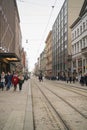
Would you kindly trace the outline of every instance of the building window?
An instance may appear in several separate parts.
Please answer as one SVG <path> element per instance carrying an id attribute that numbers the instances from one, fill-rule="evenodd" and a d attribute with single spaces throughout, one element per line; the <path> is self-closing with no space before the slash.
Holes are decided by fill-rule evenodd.
<path id="1" fill-rule="evenodd" d="M 65 24 L 64 29 L 64 33 L 67 32 L 67 24 Z"/>
<path id="2" fill-rule="evenodd" d="M 77 52 L 79 52 L 79 41 L 77 44 Z"/>
<path id="3" fill-rule="evenodd" d="M 77 30 L 77 36 L 79 36 L 79 27 Z"/>
<path id="4" fill-rule="evenodd" d="M 80 34 L 82 34 L 82 26 L 80 26 Z"/>
<path id="5" fill-rule="evenodd" d="M 72 40 L 74 40 L 74 33 L 72 33 Z"/>
<path id="6" fill-rule="evenodd" d="M 61 22 L 61 28 L 63 28 L 63 19 Z"/>
<path id="7" fill-rule="evenodd" d="M 68 23 L 67 22 L 67 15 L 65 15 L 64 24 Z"/>
<path id="8" fill-rule="evenodd" d="M 76 37 L 76 30 L 75 32 L 75 39 Z"/>
<path id="9" fill-rule="evenodd" d="M 85 45 L 87 48 L 87 35 L 86 38 L 86 43 L 85 41 L 86 45 Z"/>
<path id="10" fill-rule="evenodd" d="M 82 40 L 80 40 L 80 49 L 82 49 Z"/>
<path id="11" fill-rule="evenodd" d="M 68 8 L 64 7 L 64 17 L 67 13 L 67 9 Z"/>
<path id="12" fill-rule="evenodd" d="M 74 45 L 72 45 L 72 54 L 74 54 Z"/>
<path id="13" fill-rule="evenodd" d="M 75 52 L 74 50 L 75 53 L 73 54 L 76 54 L 76 43 L 75 46 Z"/>
<path id="14" fill-rule="evenodd" d="M 85 22 L 83 22 L 83 31 L 85 31 Z"/>
<path id="15" fill-rule="evenodd" d="M 63 20 L 63 8 L 61 11 L 61 20 Z"/>
<path id="16" fill-rule="evenodd" d="M 67 39 L 67 33 L 64 33 L 64 41 L 68 40 Z"/>
<path id="17" fill-rule="evenodd" d="M 85 38 L 83 38 L 83 48 L 85 48 Z"/>

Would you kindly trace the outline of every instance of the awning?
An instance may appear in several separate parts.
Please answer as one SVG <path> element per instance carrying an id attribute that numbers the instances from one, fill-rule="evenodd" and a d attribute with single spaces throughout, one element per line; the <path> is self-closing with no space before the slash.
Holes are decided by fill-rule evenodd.
<path id="1" fill-rule="evenodd" d="M 16 54 L 14 53 L 0 53 L 0 60 L 5 60 L 9 62 L 19 62 L 20 60 Z"/>

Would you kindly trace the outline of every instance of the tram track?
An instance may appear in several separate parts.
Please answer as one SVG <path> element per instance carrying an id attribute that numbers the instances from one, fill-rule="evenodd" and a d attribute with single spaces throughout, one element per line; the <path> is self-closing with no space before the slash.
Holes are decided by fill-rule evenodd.
<path id="1" fill-rule="evenodd" d="M 43 86 L 47 89 L 48 89 L 48 90 L 59 98 L 72 108 L 77 112 L 83 117 L 86 119 L 87 119 L 87 116 L 85 115 L 77 109 L 67 101 L 63 98 L 54 92 L 45 86 Z"/>
<path id="2" fill-rule="evenodd" d="M 67 119 L 67 115 L 65 120 L 65 117 L 63 117 L 63 115 L 61 114 L 61 110 L 57 110 L 60 109 L 60 107 L 57 109 L 55 106 L 55 105 L 54 105 L 55 101 L 54 101 L 56 99 L 56 102 L 59 102 L 59 101 L 57 101 L 57 98 L 58 98 L 58 100 L 60 99 L 60 102 L 62 102 L 62 103 L 59 103 L 61 107 L 61 104 L 67 104 L 65 106 L 67 105 L 67 107 L 65 108 L 70 109 L 70 111 L 77 113 L 77 114 L 74 115 L 78 115 L 78 119 L 75 120 L 74 123 L 75 124 L 75 122 L 80 122 L 81 119 L 83 125 L 85 121 L 87 121 L 87 113 L 84 113 L 84 111 L 81 110 L 81 109 L 77 109 L 76 106 L 72 104 L 72 102 L 69 102 L 67 101 L 67 98 L 64 99 L 64 97 L 62 97 L 63 96 L 58 94 L 58 93 L 56 93 L 54 90 L 55 90 L 55 89 L 53 90 L 52 87 L 54 88 L 53 86 L 55 86 L 55 84 L 51 84 L 49 82 L 43 82 L 43 83 L 40 83 L 38 80 L 33 80 L 34 83 L 36 87 L 37 86 L 37 87 L 41 92 L 47 101 L 49 103 L 53 110 L 53 111 L 55 111 L 56 114 L 63 124 L 65 128 L 64 130 L 72 130 L 73 128 L 72 125 L 70 125 L 71 123 L 69 122 L 69 120 L 68 120 L 68 123 L 66 119 Z M 73 91 L 75 91 L 65 90 L 77 94 L 77 98 L 78 96 L 80 97 L 83 96 L 84 98 L 83 99 L 85 98 L 86 99 L 87 97 L 83 95 Z M 49 93 L 50 92 L 50 95 L 52 95 L 53 98 L 53 94 L 55 97 L 57 97 L 57 98 L 54 98 L 53 102 L 51 101 L 51 99 L 49 98 L 50 96 L 47 95 L 47 93 Z M 61 89 L 61 86 L 60 86 L 60 89 L 58 89 L 59 92 L 61 90 L 62 91 L 63 88 Z M 83 129 L 83 130 L 87 130 L 87 129 Z M 73 117 L 73 114 L 71 118 Z M 81 118 L 79 119 L 79 117 Z M 49 87 L 49 86 L 51 86 Z M 69 107 L 71 107 L 69 108 Z M 65 113 L 65 114 L 67 114 Z M 79 121 L 78 120 L 79 119 Z M 57 87 L 56 87 L 57 88 Z M 57 90 L 57 89 L 56 89 Z M 77 91 L 77 90 L 76 90 Z M 80 96 L 79 96 L 80 95 Z M 54 103 L 53 102 L 54 102 Z M 63 105 L 64 106 L 64 105 Z M 63 112 L 64 113 L 64 112 Z M 69 112 L 70 113 L 70 112 Z M 70 118 L 70 117 L 69 117 Z M 75 117 L 74 117 L 75 118 Z M 77 121 L 76 120 L 77 120 Z M 70 124 L 69 123 L 70 123 Z M 77 129 L 76 129 L 77 130 Z M 79 129 L 78 129 L 79 130 Z M 81 130 L 82 130 L 82 129 Z"/>
<path id="3" fill-rule="evenodd" d="M 83 96 L 87 98 L 87 89 L 84 89 L 76 87 L 73 86 L 60 83 L 56 83 L 55 81 L 55 86 L 58 87 L 60 87 L 57 85 L 61 85 L 61 89 L 62 88 L 69 91 L 77 94 Z M 52 81 L 51 84 L 52 86 Z M 63 87 L 63 85 L 64 85 L 64 86 Z M 70 87 L 67 87 L 68 86 Z M 85 90 L 85 91 L 84 92 L 84 90 Z M 83 95 L 83 93 L 84 93 L 84 94 Z M 86 94 L 86 95 L 85 96 L 85 94 Z"/>
<path id="4" fill-rule="evenodd" d="M 80 92 L 85 92 L 83 93 L 87 94 L 87 89 L 85 88 L 74 86 L 72 84 L 68 85 L 70 84 L 57 83 L 55 84 L 60 84 L 66 86 L 64 87 L 69 86 L 68 88 L 70 88 L 71 90 L 71 88 Z M 86 97 L 87 97 L 87 96 L 86 95 Z"/>
<path id="5" fill-rule="evenodd" d="M 46 100 L 52 108 L 58 117 L 62 124 L 64 128 L 64 130 L 72 130 L 65 120 L 64 120 L 60 114 L 55 108 L 50 101 L 46 95 L 45 93 L 44 95 L 44 93 L 41 89 L 39 85 L 34 81 L 34 83 L 40 91 L 45 98 Z M 34 128 L 34 130 L 35 130 L 35 129 Z"/>
<path id="6" fill-rule="evenodd" d="M 63 98 L 54 92 L 50 89 L 44 85 L 44 87 L 54 94 L 63 101 L 71 107 L 80 114 L 83 118 L 87 119 L 87 115 L 85 115 L 81 112 L 75 107 Z M 75 90 L 71 90 L 71 88 L 66 88 L 62 86 L 61 85 L 62 88 L 69 91 L 79 95 L 87 98 L 87 96 L 77 92 L 75 92 L 79 90 L 73 91 Z M 58 87 L 58 86 L 57 85 L 57 87 Z"/>

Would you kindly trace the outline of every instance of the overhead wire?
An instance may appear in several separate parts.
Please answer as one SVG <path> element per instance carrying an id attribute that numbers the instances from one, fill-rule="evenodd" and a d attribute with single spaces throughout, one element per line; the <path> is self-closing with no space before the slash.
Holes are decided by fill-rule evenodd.
<path id="1" fill-rule="evenodd" d="M 50 14 L 45 28 L 43 32 L 42 36 L 39 47 L 37 51 L 36 58 L 38 57 L 38 54 L 40 51 L 41 46 L 42 42 L 43 41 L 47 30 L 52 16 L 52 14 L 54 10 L 57 0 L 55 0 L 53 5 L 50 7 L 52 8 Z M 18 0 L 16 1 L 26 3 L 27 1 L 22 0 Z M 32 4 L 38 6 L 42 6 L 39 4 L 34 3 L 36 4 L 34 4 L 33 2 Z M 32 3 L 28 3 L 30 4 Z M 41 5 L 43 6 L 45 5 Z M 46 8 L 46 5 L 45 6 Z"/>
<path id="2" fill-rule="evenodd" d="M 43 41 L 45 36 L 44 36 L 50 22 L 50 20 L 52 16 L 53 11 L 55 7 L 57 0 L 55 0 L 54 4 L 52 4 L 54 5 L 50 7 L 52 7 L 49 17 L 48 21 L 44 30 L 43 33 L 39 47 L 39 49 L 37 51 L 37 55 L 35 56 L 38 56 L 38 52 L 39 53 L 42 42 Z"/>

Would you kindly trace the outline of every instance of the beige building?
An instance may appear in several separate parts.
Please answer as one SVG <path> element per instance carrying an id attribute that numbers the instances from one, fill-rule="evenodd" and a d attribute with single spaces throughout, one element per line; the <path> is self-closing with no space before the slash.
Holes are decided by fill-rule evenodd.
<path id="1" fill-rule="evenodd" d="M 84 0 L 84 3 L 78 16 L 78 17 L 74 22 L 71 27 L 72 35 L 72 70 L 77 72 L 79 76 L 79 72 L 81 75 L 81 73 L 83 74 L 87 73 L 87 0 Z"/>
<path id="2" fill-rule="evenodd" d="M 46 49 L 45 47 L 46 51 L 46 76 L 49 78 L 53 77 L 52 76 L 52 31 L 50 31 L 47 37 L 45 42 L 46 44 Z"/>
<path id="3" fill-rule="evenodd" d="M 40 64 L 39 73 L 42 72 L 45 77 L 46 65 L 46 49 L 44 49 L 40 55 Z"/>
<path id="4" fill-rule="evenodd" d="M 40 56 L 37 60 L 37 63 L 35 63 L 34 73 L 37 77 L 39 75 L 40 71 Z"/>
<path id="5" fill-rule="evenodd" d="M 16 0 L 0 0 L 0 74 L 2 70 L 6 72 L 12 70 L 10 71 L 15 71 L 16 63 L 16 62 L 20 61 L 21 51 L 21 38 L 22 40 L 20 25 L 20 21 L 17 7 Z"/>

